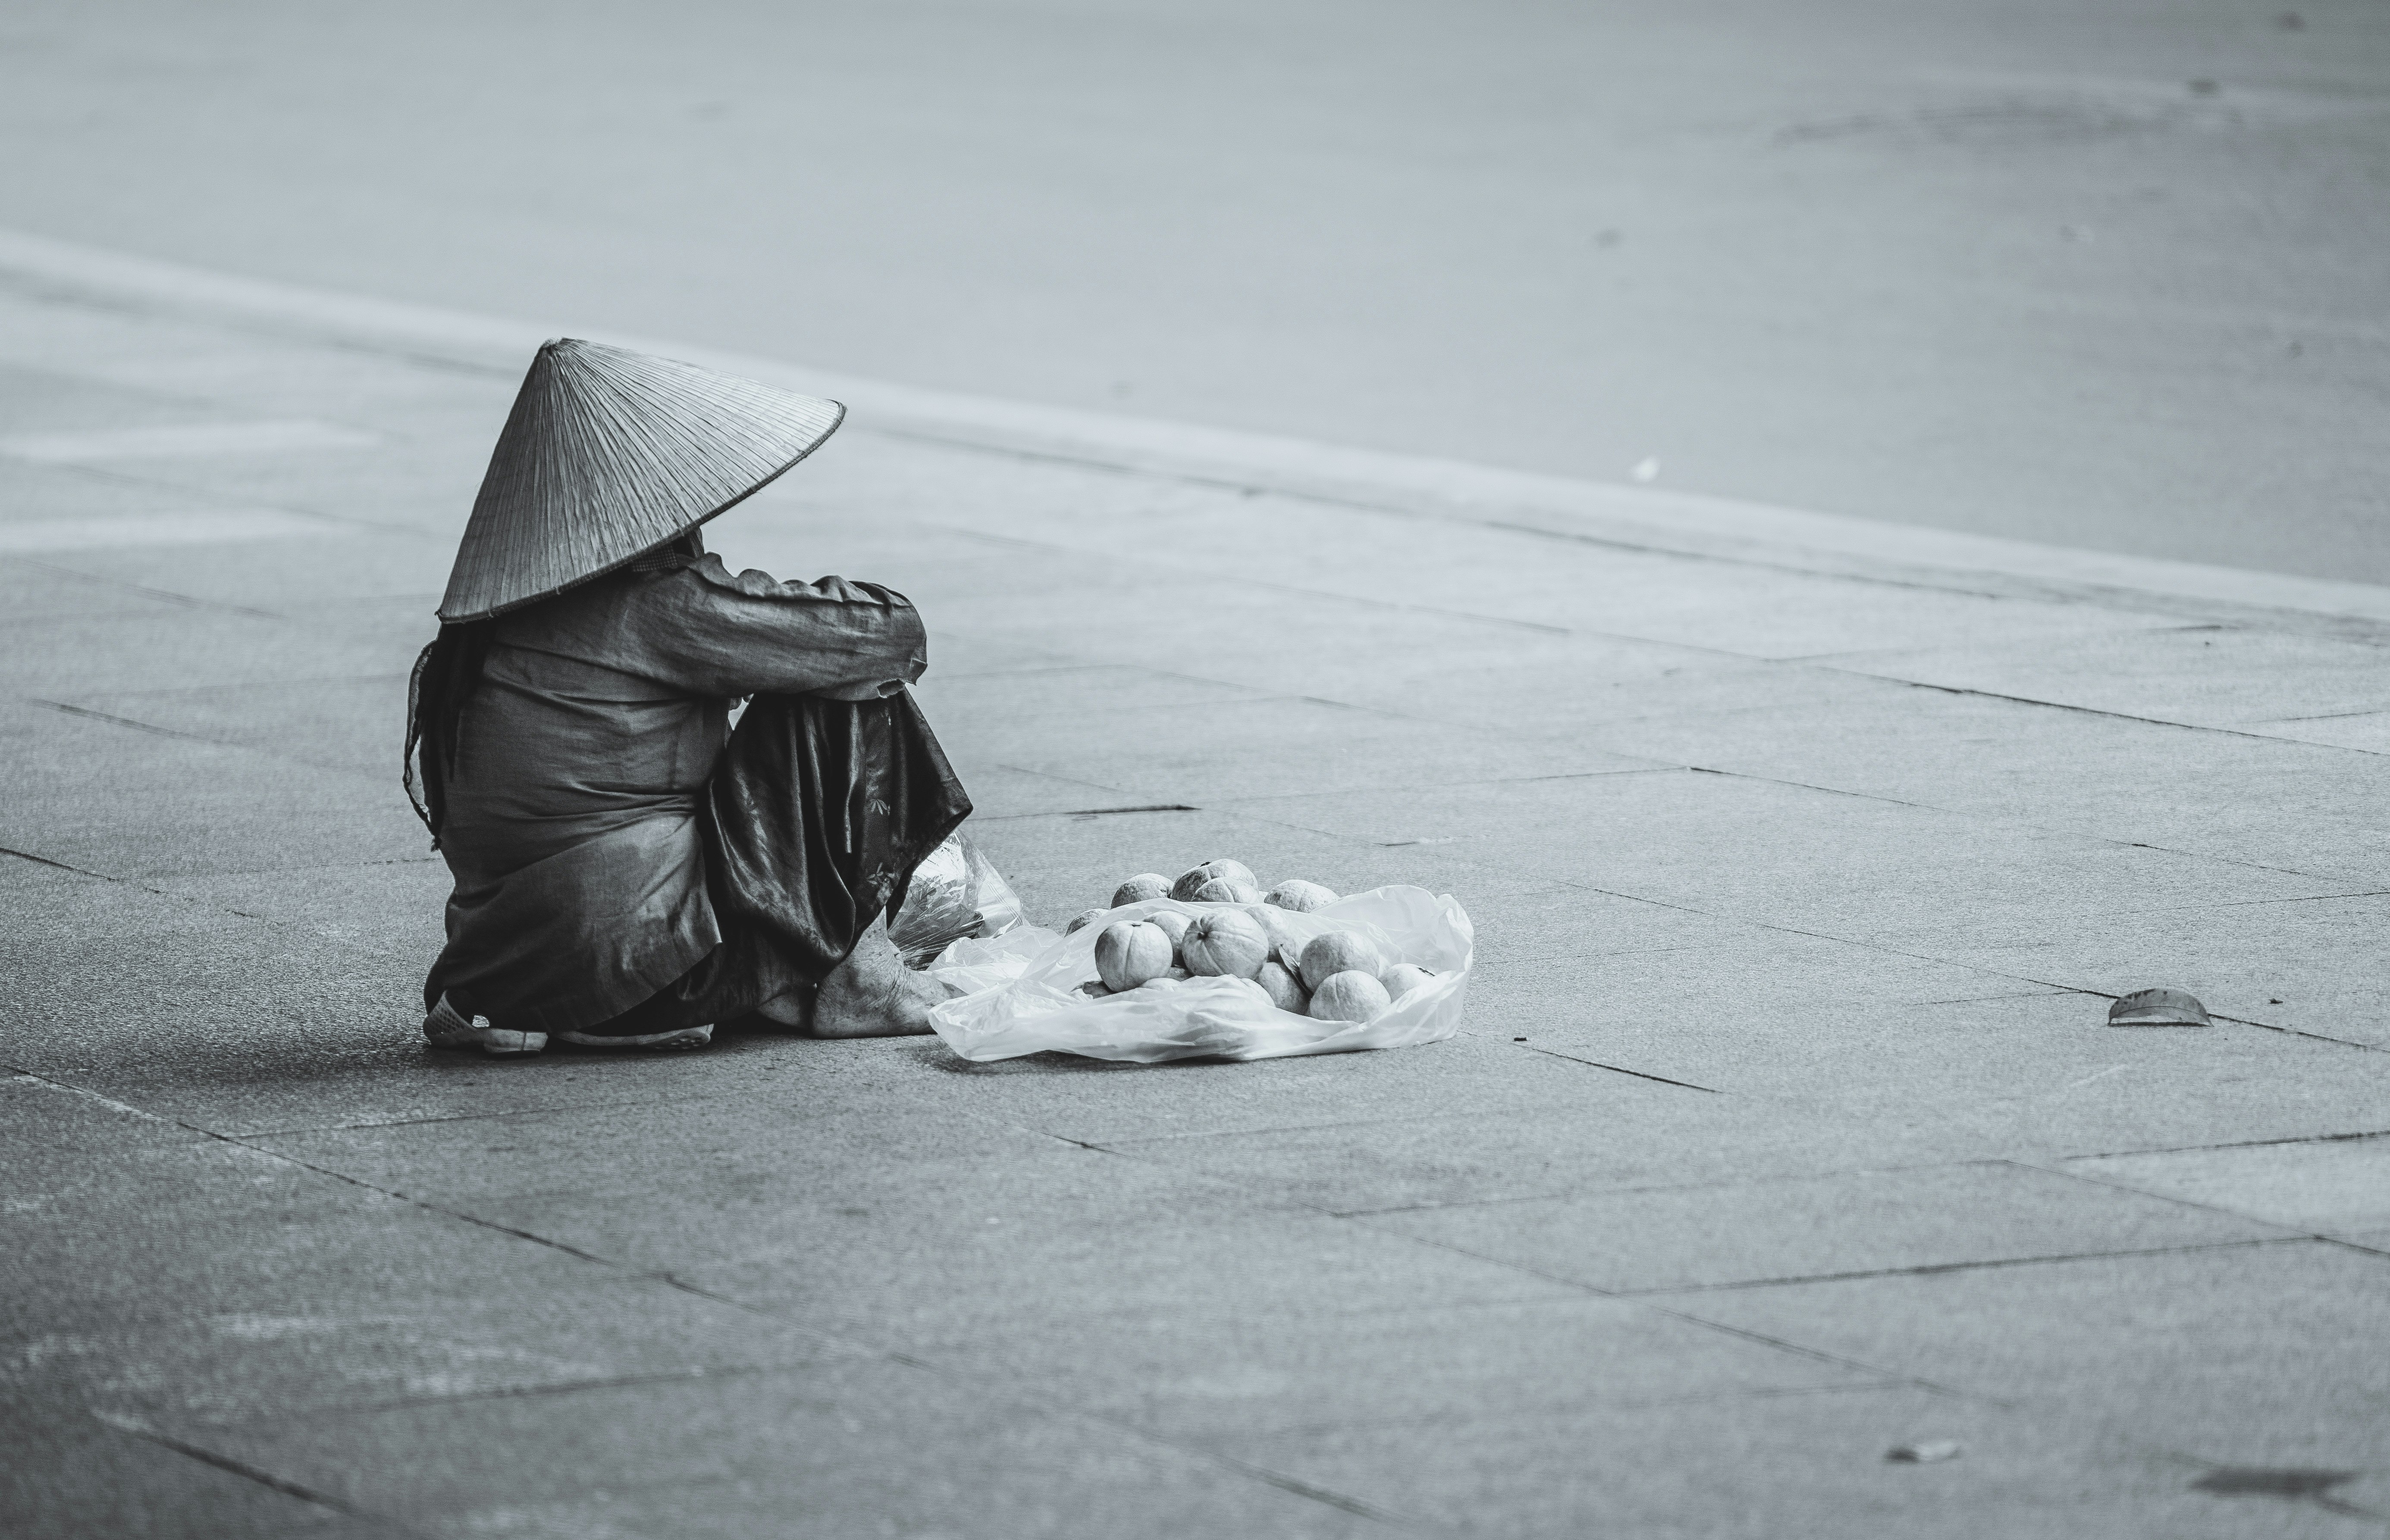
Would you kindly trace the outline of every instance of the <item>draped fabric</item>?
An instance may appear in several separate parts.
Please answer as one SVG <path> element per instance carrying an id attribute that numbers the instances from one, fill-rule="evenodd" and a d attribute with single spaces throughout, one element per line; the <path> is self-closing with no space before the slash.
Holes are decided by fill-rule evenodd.
<path id="1" fill-rule="evenodd" d="M 456 882 L 446 913 L 448 941 L 426 982 L 427 1007 L 444 990 L 475 1013 L 525 1031 L 585 1030 L 623 1016 L 713 957 L 708 1003 L 818 978 L 842 960 L 876 914 L 900 901 L 912 867 L 960 821 L 970 804 L 906 687 L 926 666 L 926 638 L 916 610 L 900 594 L 839 578 L 787 584 L 704 557 L 624 571 L 435 641 L 420 666 L 417 723 L 427 818 Z M 743 696 L 757 698 L 732 736 L 726 708 Z"/>

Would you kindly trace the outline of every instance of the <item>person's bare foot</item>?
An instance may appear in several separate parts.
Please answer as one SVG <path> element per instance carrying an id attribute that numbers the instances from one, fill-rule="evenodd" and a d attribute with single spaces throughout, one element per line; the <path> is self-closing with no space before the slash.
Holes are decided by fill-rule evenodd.
<path id="1" fill-rule="evenodd" d="M 928 1009 L 949 996 L 950 992 L 936 981 L 906 968 L 887 933 L 883 915 L 867 930 L 847 959 L 825 979 L 812 1004 L 810 1030 L 816 1037 L 840 1038 L 922 1034 L 931 1032 Z"/>

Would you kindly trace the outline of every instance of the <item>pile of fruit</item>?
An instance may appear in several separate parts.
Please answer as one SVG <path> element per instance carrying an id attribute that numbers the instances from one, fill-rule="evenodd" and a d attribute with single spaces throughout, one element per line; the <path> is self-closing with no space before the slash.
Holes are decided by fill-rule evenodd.
<path id="1" fill-rule="evenodd" d="M 1076 932 L 1121 906 L 1165 898 L 1210 907 L 1193 917 L 1172 908 L 1105 925 L 1095 940 L 1095 959 L 1101 979 L 1082 987 L 1092 997 L 1163 986 L 1191 977 L 1220 976 L 1250 980 L 1261 987 L 1279 1009 L 1325 1020 L 1366 1022 L 1436 976 L 1431 970 L 1388 956 L 1377 941 L 1356 930 L 1333 930 L 1305 938 L 1282 922 L 1287 913 L 1313 913 L 1336 901 L 1338 894 L 1317 883 L 1291 879 L 1263 892 L 1250 868 L 1231 859 L 1204 861 L 1173 880 L 1152 872 L 1131 877 L 1114 892 L 1110 908 L 1088 909 L 1072 921 L 1065 933 Z"/>

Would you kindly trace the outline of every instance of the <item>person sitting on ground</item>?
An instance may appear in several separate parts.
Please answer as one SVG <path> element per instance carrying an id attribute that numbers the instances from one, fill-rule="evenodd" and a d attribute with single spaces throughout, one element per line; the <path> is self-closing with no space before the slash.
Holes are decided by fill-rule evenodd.
<path id="1" fill-rule="evenodd" d="M 551 1037 L 591 1047 L 699 1048 L 718 1024 L 748 1017 L 831 1038 L 921 1033 L 942 988 L 903 967 L 887 930 L 915 868 L 970 813 L 970 802 L 907 688 L 927 666 L 920 616 L 902 594 L 837 577 L 787 584 L 752 570 L 735 576 L 702 546 L 697 526 L 773 481 L 830 435 L 844 409 L 829 403 L 620 349 L 565 339 L 539 350 L 493 456 L 440 610 L 441 632 L 418 661 L 410 688 L 405 782 L 454 878 L 443 947 L 425 982 L 425 1036 L 434 1046 L 538 1053 Z"/>

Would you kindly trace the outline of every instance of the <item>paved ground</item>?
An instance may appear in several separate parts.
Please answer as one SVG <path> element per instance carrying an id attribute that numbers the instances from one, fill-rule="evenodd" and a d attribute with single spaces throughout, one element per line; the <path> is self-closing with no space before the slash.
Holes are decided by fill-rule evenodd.
<path id="1" fill-rule="evenodd" d="M 1 847 L 6 1205 L 0 1212 L 0 1528 L 18 1535 L 1029 1535 L 2358 1536 L 2390 1520 L 2390 1031 L 2380 941 L 2390 912 L 2390 671 L 2369 622 L 1767 550 L 1639 545 L 1494 504 L 1371 505 L 936 441 L 864 414 L 804 471 L 716 526 L 733 563 L 871 576 L 914 595 L 937 633 L 923 698 L 981 805 L 974 828 L 1044 918 L 1074 912 L 1128 872 L 1224 853 L 1344 888 L 1412 880 L 1461 897 L 1482 937 L 1469 1032 L 1429 1049 L 1242 1066 L 963 1065 L 932 1042 L 737 1041 L 687 1059 L 485 1062 L 427 1057 L 413 1007 L 445 882 L 395 784 L 403 684 L 521 358 L 14 283 L 0 293 Z M 2158 981 L 2193 988 L 2224 1018 L 2209 1030 L 2110 1030 L 2106 995 Z M 1894 1444 L 1948 1439 L 1957 1459 L 1889 1464 Z"/>
<path id="2" fill-rule="evenodd" d="M 11 0 L 0 23 L 0 203 L 12 227 L 238 272 L 507 314 L 547 314 L 914 383 L 1621 481 L 1648 457 L 1665 485 L 1901 522 L 2390 584 L 2390 6 L 2370 0 L 896 0 L 839 6 L 763 0 L 328 6 L 308 0 Z"/>

